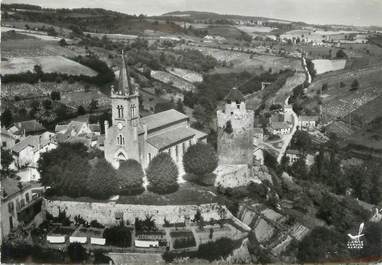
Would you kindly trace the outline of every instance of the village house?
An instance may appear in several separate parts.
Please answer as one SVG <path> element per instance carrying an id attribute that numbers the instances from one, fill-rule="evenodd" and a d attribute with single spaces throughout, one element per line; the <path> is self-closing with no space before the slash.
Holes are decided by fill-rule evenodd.
<path id="1" fill-rule="evenodd" d="M 34 135 L 39 134 L 47 130 L 46 129 L 41 123 L 40 124 L 37 120 L 33 119 L 35 120 L 21 121 L 23 122 L 17 122 L 12 126 L 9 128 L 9 132 L 15 135 L 22 136 Z"/>
<path id="2" fill-rule="evenodd" d="M 1 224 L 2 238 L 5 238 L 20 225 L 24 227 L 29 226 L 33 224 L 38 225 L 43 221 L 41 214 L 41 208 L 42 202 L 41 198 L 42 187 L 38 184 L 22 184 L 15 179 L 10 178 L 6 178 L 1 181 Z"/>
<path id="3" fill-rule="evenodd" d="M 256 127 L 253 129 L 253 133 L 254 141 L 262 141 L 264 136 L 264 132 L 263 128 L 259 127 Z"/>
<path id="4" fill-rule="evenodd" d="M 307 129 L 309 130 L 315 128 L 317 125 L 319 120 L 319 116 L 309 116 L 301 115 L 303 116 L 299 116 L 298 121 L 298 125 L 300 129 Z"/>
<path id="5" fill-rule="evenodd" d="M 42 153 L 44 153 L 56 148 L 57 145 L 54 133 L 46 132 L 40 135 L 31 135 L 22 140 L 12 147 L 11 151 L 14 158 L 14 163 L 10 166 L 14 169 L 18 170 L 17 174 L 21 177 L 21 181 L 25 182 L 32 181 L 37 181 L 40 177 L 39 173 L 37 169 L 37 163 Z"/>
<path id="6" fill-rule="evenodd" d="M 1 127 L 1 139 L 2 143 L 1 147 L 5 149 L 11 149 L 16 143 L 19 139 L 18 138 L 20 137 L 18 137 L 7 130 L 3 127 Z"/>
<path id="7" fill-rule="evenodd" d="M 290 133 L 291 131 L 292 126 L 288 122 L 282 121 L 280 122 L 271 122 L 268 128 L 268 130 L 271 134 L 278 135 L 285 135 Z"/>
<path id="8" fill-rule="evenodd" d="M 207 134 L 190 127 L 189 117 L 173 109 L 140 118 L 140 109 L 138 97 L 139 97 L 137 85 L 131 80 L 125 60 L 122 54 L 122 64 L 119 76 L 119 82 L 117 87 L 113 87 L 111 92 L 112 110 L 112 123 L 111 127 L 105 120 L 105 132 L 104 151 L 106 160 L 118 169 L 120 161 L 134 159 L 140 162 L 145 169 L 148 166 L 150 161 L 160 152 L 168 152 L 181 170 L 183 155 L 190 145 L 197 143 L 199 141 L 206 141 Z"/>
<path id="9" fill-rule="evenodd" d="M 100 136 L 100 126 L 97 124 L 90 124 L 87 122 L 76 121 L 72 121 L 68 124 L 62 125 L 56 125 L 55 130 L 58 143 L 77 143 L 79 142 L 84 144 L 87 146 L 93 146 L 97 145 L 98 139 Z"/>

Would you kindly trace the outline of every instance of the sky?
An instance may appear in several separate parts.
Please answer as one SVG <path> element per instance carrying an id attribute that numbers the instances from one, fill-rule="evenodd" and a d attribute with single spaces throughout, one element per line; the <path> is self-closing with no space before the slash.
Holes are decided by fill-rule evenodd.
<path id="1" fill-rule="evenodd" d="M 214 12 L 224 14 L 230 14 L 267 17 L 317 24 L 335 24 L 369 26 L 371 25 L 382 26 L 382 0 L 3 0 L 4 3 L 23 3 L 36 4 L 44 7 L 55 8 L 76 8 L 80 7 L 101 8 L 132 14 L 159 15 L 167 12 L 176 11 L 203 11 Z"/>

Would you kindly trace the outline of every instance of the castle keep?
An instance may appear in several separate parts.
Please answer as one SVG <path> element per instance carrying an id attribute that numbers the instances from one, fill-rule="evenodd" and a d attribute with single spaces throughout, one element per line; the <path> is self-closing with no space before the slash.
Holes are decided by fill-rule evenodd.
<path id="1" fill-rule="evenodd" d="M 118 86 L 112 88 L 111 94 L 112 114 L 112 123 L 111 127 L 105 120 L 105 140 L 104 145 L 105 159 L 113 165 L 113 167 L 118 168 L 120 161 L 131 159 L 136 160 L 142 164 L 143 168 L 147 168 L 150 161 L 160 152 L 167 152 L 181 169 L 183 156 L 189 146 L 200 141 L 206 141 L 207 136 L 205 133 L 189 127 L 189 117 L 173 109 L 151 115 L 141 118 L 139 112 L 139 95 L 138 86 L 130 78 L 124 56 L 122 54 L 122 64 L 120 70 Z"/>
<path id="2" fill-rule="evenodd" d="M 253 139 L 254 117 L 254 112 L 246 109 L 246 105 L 242 94 L 237 88 L 232 88 L 228 95 L 226 96 L 224 110 L 217 110 L 218 140 L 218 147 L 219 165 L 252 165 L 253 161 Z"/>

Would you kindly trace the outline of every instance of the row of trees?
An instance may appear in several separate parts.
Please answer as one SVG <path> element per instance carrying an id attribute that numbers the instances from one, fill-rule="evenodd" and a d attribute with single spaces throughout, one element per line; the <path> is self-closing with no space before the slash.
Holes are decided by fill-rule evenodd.
<path id="1" fill-rule="evenodd" d="M 89 152 L 86 146 L 79 144 L 68 144 L 60 144 L 58 148 L 43 154 L 38 163 L 41 174 L 41 183 L 45 186 L 51 186 L 50 193 L 53 195 L 64 195 L 72 197 L 88 196 L 98 199 L 106 199 L 115 194 L 126 195 L 140 194 L 144 191 L 143 184 L 144 172 L 141 165 L 138 161 L 134 160 L 121 161 L 119 169 L 115 170 L 103 157 L 102 152 L 101 154 Z M 146 175 L 149 183 L 148 190 L 160 194 L 172 193 L 178 189 L 178 168 L 169 154 L 163 152 L 154 157 L 150 163 L 146 171 Z M 210 173 L 217 167 L 217 157 L 212 147 L 203 143 L 199 143 L 190 147 L 184 156 L 184 164 L 186 172 L 197 175 L 200 179 Z"/>

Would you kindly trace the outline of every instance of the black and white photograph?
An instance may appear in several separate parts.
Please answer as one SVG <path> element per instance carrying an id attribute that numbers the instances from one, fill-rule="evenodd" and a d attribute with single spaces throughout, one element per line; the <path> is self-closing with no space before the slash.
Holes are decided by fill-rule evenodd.
<path id="1" fill-rule="evenodd" d="M 1 0 L 1 62 L 0 73 L 1 95 L 0 111 L 1 123 L 1 240 L 1 264 L 97 264 L 101 265 L 200 264 L 224 265 L 249 264 L 382 264 L 382 0 L 29 0 Z"/>

